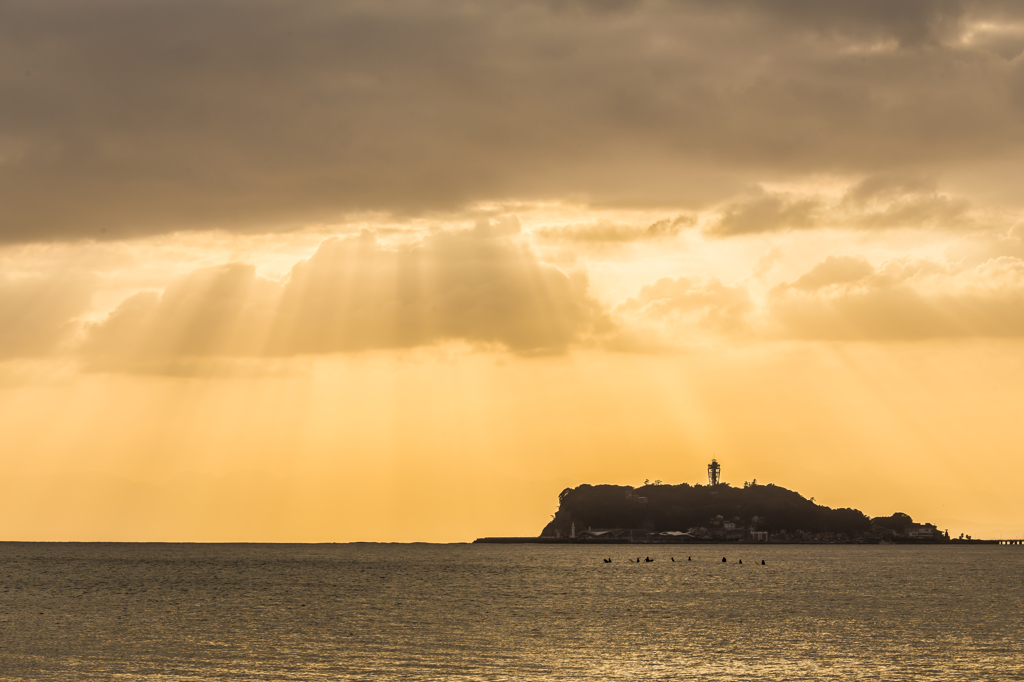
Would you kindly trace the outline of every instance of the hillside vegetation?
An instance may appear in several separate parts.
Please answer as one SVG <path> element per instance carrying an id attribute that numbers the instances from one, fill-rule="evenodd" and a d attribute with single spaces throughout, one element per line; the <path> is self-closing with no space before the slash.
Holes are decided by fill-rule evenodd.
<path id="1" fill-rule="evenodd" d="M 684 484 L 674 485 L 647 485 L 637 488 L 627 486 L 586 484 L 563 490 L 559 496 L 559 508 L 553 519 L 542 531 L 541 536 L 567 535 L 574 523 L 576 530 L 622 528 L 644 529 L 652 532 L 685 531 L 694 527 L 705 527 L 720 515 L 726 521 L 738 520 L 743 525 L 770 532 L 794 531 L 843 533 L 852 536 L 870 532 L 872 520 L 859 510 L 850 508 L 833 509 L 816 503 L 795 492 L 773 484 L 759 485 L 755 483 L 739 489 L 726 484 L 708 486 Z"/>

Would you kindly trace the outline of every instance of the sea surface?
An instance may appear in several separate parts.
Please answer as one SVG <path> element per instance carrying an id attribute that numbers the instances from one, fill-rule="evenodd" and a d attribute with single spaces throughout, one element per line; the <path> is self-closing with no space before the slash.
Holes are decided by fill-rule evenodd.
<path id="1" fill-rule="evenodd" d="M 662 546 L 424 545 L 94 544 L 0 543 L 0 680 L 970 680 L 1024 680 L 1024 547 L 741 545 Z M 650 556 L 654 563 L 628 563 Z"/>

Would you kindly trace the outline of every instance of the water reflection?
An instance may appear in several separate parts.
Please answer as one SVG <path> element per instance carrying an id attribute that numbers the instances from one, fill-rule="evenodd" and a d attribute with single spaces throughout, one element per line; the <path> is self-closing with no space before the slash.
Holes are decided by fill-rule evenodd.
<path id="1" fill-rule="evenodd" d="M 89 679 L 174 680 L 264 679 L 301 680 L 400 677 L 404 679 L 754 679 L 1008 679 L 1024 676 L 1024 550 L 1007 547 L 936 547 L 770 546 L 730 547 L 724 564 L 721 547 L 686 547 L 690 560 L 670 561 L 672 549 L 644 548 L 636 564 L 637 547 L 358 545 L 150 545 L 0 544 L 0 678 L 43 680 Z"/>

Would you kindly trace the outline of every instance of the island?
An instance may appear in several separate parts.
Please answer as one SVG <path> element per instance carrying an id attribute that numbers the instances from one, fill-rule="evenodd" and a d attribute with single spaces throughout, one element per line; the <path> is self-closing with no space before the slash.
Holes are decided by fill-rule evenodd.
<path id="1" fill-rule="evenodd" d="M 970 538 L 951 539 L 947 531 L 940 531 L 934 524 L 915 522 L 910 515 L 903 512 L 872 518 L 855 508 L 832 508 L 818 504 L 796 492 L 774 484 L 759 484 L 755 480 L 736 487 L 720 481 L 721 466 L 714 460 L 708 465 L 709 479 L 708 485 L 683 483 L 674 485 L 648 481 L 641 487 L 583 484 L 560 492 L 558 510 L 537 538 L 480 538 L 476 542 L 592 543 L 701 543 L 724 542 L 809 543 L 855 543 L 860 544 L 969 542 Z"/>

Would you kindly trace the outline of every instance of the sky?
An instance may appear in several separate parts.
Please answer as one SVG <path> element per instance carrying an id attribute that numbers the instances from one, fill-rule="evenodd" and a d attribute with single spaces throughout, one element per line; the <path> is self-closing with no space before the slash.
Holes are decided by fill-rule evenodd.
<path id="1" fill-rule="evenodd" d="M 581 484 L 705 483 L 707 462 L 716 457 L 726 483 L 776 483 L 833 507 L 855 507 L 872 516 L 903 512 L 958 535 L 1024 538 L 1024 7 L 1018 2 L 954 0 L 645 0 L 371 1 L 13 0 L 0 6 L 0 511 L 4 540 L 75 541 L 460 542 L 487 535 L 537 535 L 555 511 L 560 490 Z"/>

